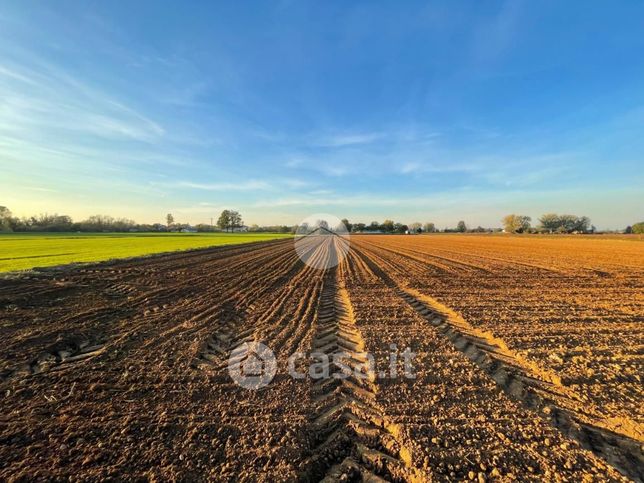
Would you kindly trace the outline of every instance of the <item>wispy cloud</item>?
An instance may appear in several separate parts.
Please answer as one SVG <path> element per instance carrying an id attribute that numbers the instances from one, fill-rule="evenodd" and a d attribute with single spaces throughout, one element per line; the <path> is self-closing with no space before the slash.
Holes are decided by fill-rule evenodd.
<path id="1" fill-rule="evenodd" d="M 339 147 L 363 145 L 370 144 L 382 138 L 382 133 L 376 132 L 367 132 L 365 133 L 343 133 L 325 136 L 315 136 L 311 139 L 309 144 L 313 146 L 320 147 L 338 148 Z"/>
<path id="2" fill-rule="evenodd" d="M 180 187 L 210 191 L 244 191 L 267 190 L 272 188 L 270 184 L 264 181 L 254 180 L 248 180 L 248 181 L 216 183 L 201 183 L 186 181 L 181 181 L 175 184 Z"/>
<path id="3" fill-rule="evenodd" d="M 42 192 L 49 193 L 58 193 L 61 191 L 57 190 L 48 188 L 33 186 L 22 186 L 21 189 L 32 191 Z"/>
<path id="4" fill-rule="evenodd" d="M 8 68 L 8 67 L 0 65 L 0 75 L 11 79 L 20 81 L 26 84 L 36 85 L 38 84 L 28 77 L 22 74 Z"/>
<path id="5" fill-rule="evenodd" d="M 164 135 L 165 130 L 157 123 L 130 107 L 64 71 L 60 67 L 55 67 L 33 55 L 22 51 L 21 64 L 0 64 L 0 86 L 3 90 L 1 111 L 2 115 L 1 129 L 16 132 L 32 133 L 34 129 L 46 129 L 50 132 L 74 131 L 108 139 L 127 139 L 146 142 L 152 142 Z"/>
<path id="6" fill-rule="evenodd" d="M 306 163 L 305 162 L 302 158 L 294 158 L 287 160 L 283 165 L 288 168 L 297 168 L 302 166 Z"/>
<path id="7" fill-rule="evenodd" d="M 499 210 L 525 209 L 520 200 L 528 199 L 545 209 L 561 209 L 553 203 L 545 207 L 551 191 L 584 187 L 574 194 L 581 204 L 607 190 L 642 186 L 642 120 L 641 67 L 636 60 L 644 44 L 636 19 L 641 17 L 642 7 L 576 10 L 563 1 L 555 7 L 510 0 L 503 0 L 491 8 L 454 11 L 434 3 L 420 7 L 358 6 L 338 12 L 330 5 L 305 6 L 280 12 L 283 29 L 276 31 L 271 23 L 250 23 L 243 9 L 223 9 L 211 4 L 178 18 L 171 10 L 160 12 L 165 30 L 123 21 L 127 9 L 106 2 L 96 9 L 78 4 L 64 10 L 49 4 L 6 3 L 0 11 L 0 158 L 3 198 L 15 211 L 40 206 L 86 216 L 89 209 L 128 216 L 159 217 L 174 209 L 206 217 L 223 205 L 254 215 L 257 223 L 294 222 L 299 214 L 328 206 L 335 212 L 401 219 L 411 213 L 458 213 L 474 224 L 488 215 L 491 199 L 498 195 Z M 616 200 L 611 207 L 625 227 L 641 210 L 635 201 L 628 210 Z M 579 21 L 564 28 L 560 22 L 573 12 Z M 606 28 L 603 36 L 592 36 L 598 18 Z M 241 30 L 246 41 L 235 42 Z"/>
<path id="8" fill-rule="evenodd" d="M 296 178 L 290 178 L 280 178 L 278 183 L 292 189 L 299 189 L 311 187 L 313 183 L 309 181 Z"/>
<path id="9" fill-rule="evenodd" d="M 168 206 L 168 210 L 174 214 L 185 215 L 193 219 L 199 219 L 201 222 L 206 223 L 210 221 L 209 218 L 216 216 L 222 210 L 227 208 L 225 205 L 221 204 L 202 202 L 191 205 Z"/>
<path id="10" fill-rule="evenodd" d="M 340 206 L 344 208 L 348 208 L 354 206 L 367 207 L 410 207 L 423 205 L 427 206 L 438 201 L 443 203 L 450 202 L 450 195 L 445 193 L 430 195 L 407 197 L 399 197 L 395 198 L 370 194 L 361 194 L 350 196 L 343 195 L 335 196 L 328 196 L 331 193 L 326 193 L 326 196 L 299 196 L 260 200 L 251 206 L 255 207 L 268 208 L 275 208 L 292 206 L 307 207 L 321 207 Z"/>

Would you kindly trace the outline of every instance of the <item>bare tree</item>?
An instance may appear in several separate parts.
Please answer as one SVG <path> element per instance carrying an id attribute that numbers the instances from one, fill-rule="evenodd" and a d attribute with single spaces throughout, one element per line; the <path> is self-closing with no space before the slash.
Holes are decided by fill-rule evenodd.
<path id="1" fill-rule="evenodd" d="M 566 214 L 560 215 L 552 213 L 548 213 L 541 216 L 539 220 L 542 229 L 550 232 L 563 233 L 581 232 L 583 233 L 588 232 L 591 228 L 591 222 L 589 218 L 585 216 L 579 217 L 575 215 L 570 215 Z"/>
<path id="2" fill-rule="evenodd" d="M 321 232 L 323 233 L 329 230 L 329 225 L 327 221 L 325 220 L 316 220 L 315 225 L 315 227 L 323 229 Z"/>
<path id="3" fill-rule="evenodd" d="M 435 227 L 435 224 L 430 222 L 428 222 L 424 224 L 423 231 L 427 233 L 434 233 L 437 231 Z"/>
<path id="4" fill-rule="evenodd" d="M 542 215 L 539 219 L 542 228 L 547 231 L 552 232 L 556 231 L 560 225 L 560 220 L 558 215 L 554 213 L 548 213 Z"/>
<path id="5" fill-rule="evenodd" d="M 168 229 L 171 227 L 174 222 L 174 218 L 172 214 L 170 213 L 169 212 L 166 216 L 166 221 Z"/>
<path id="6" fill-rule="evenodd" d="M 344 228 L 341 226 L 336 229 L 336 231 L 340 232 L 344 232 L 346 230 L 347 232 L 351 232 L 352 230 L 352 224 L 345 218 L 346 219 L 342 219 L 341 222 L 344 226 Z"/>

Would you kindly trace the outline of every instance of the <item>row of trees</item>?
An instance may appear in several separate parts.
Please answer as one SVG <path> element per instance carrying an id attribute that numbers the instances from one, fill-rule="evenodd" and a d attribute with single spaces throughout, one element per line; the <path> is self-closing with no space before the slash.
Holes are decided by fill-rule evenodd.
<path id="1" fill-rule="evenodd" d="M 405 233 L 409 228 L 407 225 L 393 221 L 388 219 L 381 223 L 374 221 L 369 224 L 359 223 L 352 224 L 347 219 L 343 219 L 342 222 L 350 232 L 371 232 L 394 233 Z"/>
<path id="2" fill-rule="evenodd" d="M 350 223 L 345 218 L 342 221 L 349 231 L 356 233 L 435 233 L 442 232 L 432 222 L 415 222 L 408 225 L 390 220 L 386 220 L 382 223 L 374 221 L 369 224 L 361 223 Z M 489 228 L 478 227 L 471 229 L 469 228 L 464 221 L 458 221 L 456 228 L 443 228 L 443 232 L 462 232 L 492 232 L 496 230 Z"/>
<path id="3" fill-rule="evenodd" d="M 76 223 L 70 216 L 55 214 L 42 214 L 35 216 L 18 218 L 13 216 L 10 210 L 4 206 L 0 206 L 0 232 L 121 232 L 135 231 L 139 232 L 180 231 L 191 226 L 187 224 L 175 223 L 171 214 L 167 215 L 165 225 L 161 223 L 149 224 L 138 224 L 134 220 L 123 218 L 116 218 L 105 215 L 94 215 Z M 201 225 L 205 228 L 210 228 L 210 225 Z"/>
<path id="4" fill-rule="evenodd" d="M 546 213 L 539 218 L 539 224 L 533 228 L 531 224 L 532 220 L 530 216 L 514 214 L 506 215 L 502 221 L 504 231 L 510 233 L 595 233 L 596 229 L 588 217 L 564 214 Z M 501 228 L 486 228 L 479 226 L 471 228 L 462 220 L 457 223 L 456 227 L 452 228 L 437 229 L 434 223 L 429 222 L 423 223 L 415 222 L 408 225 L 388 220 L 381 223 L 374 221 L 369 224 L 361 223 L 351 223 L 346 219 L 341 220 L 350 232 L 359 233 L 435 233 L 439 232 L 450 233 L 473 233 L 500 232 Z M 644 234 L 644 221 L 627 227 L 623 233 Z"/>
<path id="5" fill-rule="evenodd" d="M 115 232 L 119 232 L 128 231 L 134 228 L 148 227 L 149 231 L 155 230 L 153 225 L 139 225 L 132 220 L 123 218 L 114 218 L 110 216 L 100 215 L 91 216 L 87 219 L 79 222 L 74 222 L 71 217 L 66 215 L 52 214 L 42 214 L 35 216 L 19 218 L 12 216 L 11 211 L 6 208 L 0 206 L 0 231 L 29 232 L 70 232 L 74 231 L 95 232 L 102 232 L 106 231 Z"/>
<path id="6" fill-rule="evenodd" d="M 138 231 L 142 232 L 195 230 L 201 232 L 211 232 L 217 229 L 211 224 L 199 224 L 192 228 L 189 224 L 176 223 L 172 214 L 167 214 L 165 225 L 160 223 L 150 224 L 138 224 L 133 220 L 102 215 L 95 215 L 76 223 L 68 215 L 48 214 L 20 218 L 14 217 L 8 208 L 0 205 L 0 231 L 31 232 L 117 232 Z M 504 231 L 512 233 L 592 233 L 596 231 L 589 218 L 584 216 L 548 213 L 540 216 L 538 226 L 532 227 L 532 220 L 529 216 L 514 214 L 507 215 L 502 219 Z M 468 232 L 492 232 L 501 230 L 481 227 L 469 228 L 464 221 L 459 221 L 455 228 L 445 228 L 441 231 L 431 222 L 422 223 L 415 222 L 408 225 L 388 219 L 381 223 L 374 221 L 368 224 L 362 223 L 351 223 L 346 219 L 342 220 L 348 231 L 356 233 L 403 233 Z M 223 210 L 217 222 L 217 228 L 226 231 L 235 231 L 243 226 L 242 215 L 236 210 Z M 295 232 L 297 227 L 284 225 L 266 226 L 251 225 L 247 230 L 251 232 L 277 232 L 284 233 Z M 644 234 L 644 221 L 625 228 L 624 233 Z"/>
<path id="7" fill-rule="evenodd" d="M 286 225 L 273 225 L 261 226 L 254 224 L 248 227 L 248 232 L 267 233 L 290 233 L 294 232 L 295 227 Z"/>
<path id="8" fill-rule="evenodd" d="M 537 227 L 531 227 L 531 217 L 523 215 L 511 214 L 504 217 L 502 220 L 505 232 L 516 233 L 532 232 L 545 233 L 591 233 L 596 231 L 589 218 L 585 216 L 580 217 L 575 215 L 548 213 L 541 216 Z"/>

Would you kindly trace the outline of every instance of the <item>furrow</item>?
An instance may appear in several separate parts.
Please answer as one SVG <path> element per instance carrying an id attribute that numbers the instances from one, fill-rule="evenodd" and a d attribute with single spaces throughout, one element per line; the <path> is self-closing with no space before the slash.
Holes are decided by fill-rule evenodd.
<path id="1" fill-rule="evenodd" d="M 451 341 L 454 346 L 490 376 L 509 396 L 548 418 L 552 424 L 569 437 L 576 440 L 585 448 L 590 450 L 628 477 L 640 481 L 644 479 L 644 457 L 642 451 L 642 438 L 635 422 L 622 420 L 618 422 L 612 422 L 584 405 L 581 397 L 562 384 L 556 374 L 545 371 L 510 351 L 503 342 L 487 333 L 474 328 L 453 312 L 436 301 L 412 289 L 399 288 L 398 293 L 406 301 L 443 335 Z"/>
<path id="2" fill-rule="evenodd" d="M 320 299 L 317 317 L 316 334 L 312 344 L 312 376 L 315 380 L 313 387 L 313 395 L 317 408 L 311 423 L 312 432 L 311 453 L 303 466 L 307 469 L 300 474 L 301 481 L 426 481 L 428 476 L 412 466 L 411 453 L 401 440 L 402 429 L 390 421 L 376 401 L 377 389 L 373 365 L 365 350 L 361 333 L 356 325 L 347 291 L 338 285 L 336 269 L 330 269 L 326 275 Z"/>
<path id="3" fill-rule="evenodd" d="M 402 298 L 445 337 L 461 352 L 493 379 L 502 390 L 512 398 L 519 401 L 545 418 L 563 433 L 576 441 L 628 477 L 638 481 L 644 481 L 644 456 L 642 450 L 643 439 L 641 429 L 637 423 L 623 418 L 614 422 L 583 402 L 582 398 L 569 388 L 563 385 L 555 373 L 543 369 L 512 352 L 503 341 L 486 332 L 476 329 L 452 311 L 435 300 L 413 289 L 400 285 L 366 257 L 367 264 L 386 284 L 395 289 Z"/>

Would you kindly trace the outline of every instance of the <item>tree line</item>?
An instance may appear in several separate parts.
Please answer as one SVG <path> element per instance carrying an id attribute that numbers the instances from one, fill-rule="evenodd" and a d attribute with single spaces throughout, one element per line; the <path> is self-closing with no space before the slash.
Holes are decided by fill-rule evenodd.
<path id="1" fill-rule="evenodd" d="M 140 224 L 131 219 L 123 218 L 116 218 L 106 215 L 93 215 L 84 220 L 77 222 L 67 215 L 51 214 L 43 214 L 21 218 L 15 217 L 7 207 L 0 206 L 0 232 L 168 232 L 195 231 L 199 232 L 236 231 L 244 227 L 241 214 L 234 210 L 224 210 L 221 215 L 216 225 L 202 223 L 194 226 L 186 223 L 176 222 L 174 217 L 170 212 L 165 216 L 165 223 Z M 291 233 L 295 227 L 283 225 L 262 226 L 252 225 L 246 229 L 251 232 Z"/>
<path id="2" fill-rule="evenodd" d="M 594 233 L 597 229 L 591 224 L 591 220 L 588 217 L 565 214 L 547 213 L 539 217 L 539 224 L 535 227 L 531 227 L 531 217 L 523 215 L 511 214 L 505 216 L 502 220 L 505 232 L 517 233 Z"/>
<path id="3" fill-rule="evenodd" d="M 382 223 L 375 221 L 368 224 L 362 223 L 351 223 L 346 219 L 341 220 L 350 232 L 357 233 L 413 234 L 428 233 L 462 233 L 469 232 L 474 233 L 497 232 L 501 231 L 501 228 L 486 228 L 479 226 L 471 228 L 463 221 L 459 221 L 456 226 L 452 228 L 448 227 L 441 229 L 437 228 L 434 222 L 416 222 L 409 224 L 405 224 L 391 220 L 386 220 Z"/>
<path id="4" fill-rule="evenodd" d="M 42 214 L 34 216 L 18 218 L 13 216 L 10 210 L 0 205 L 0 231 L 27 232 L 73 232 L 77 231 L 90 232 L 102 232 L 106 231 L 117 232 L 124 232 L 136 227 L 146 226 L 153 232 L 153 225 L 140 225 L 132 220 L 123 218 L 114 218 L 110 216 L 102 215 L 93 215 L 86 219 L 76 223 L 70 216 L 55 214 Z"/>
<path id="5" fill-rule="evenodd" d="M 105 215 L 94 215 L 76 223 L 70 216 L 55 214 L 42 214 L 35 216 L 18 218 L 13 216 L 8 208 L 0 205 L 0 232 L 130 232 L 197 231 L 197 232 L 232 231 L 266 232 L 295 233 L 297 226 L 283 225 L 259 226 L 255 224 L 248 227 L 243 225 L 242 215 L 236 210 L 223 210 L 215 224 L 198 224 L 194 226 L 184 223 L 177 223 L 171 213 L 166 214 L 166 223 L 138 224 L 133 220 L 125 218 L 116 218 Z M 597 231 L 587 216 L 547 213 L 540 217 L 536 226 L 531 225 L 532 220 L 529 216 L 514 214 L 507 215 L 502 219 L 503 231 L 511 233 L 593 233 Z M 501 228 L 470 227 L 462 220 L 457 223 L 455 227 L 439 229 L 433 222 L 417 222 L 406 224 L 387 219 L 383 222 L 373 221 L 369 223 L 351 223 L 345 217 L 342 221 L 349 232 L 358 233 L 462 233 L 500 232 Z M 644 234 L 644 221 L 627 227 L 622 233 Z"/>
<path id="6" fill-rule="evenodd" d="M 562 234 L 579 233 L 596 233 L 597 231 L 587 216 L 581 216 L 565 214 L 546 213 L 540 217 L 536 226 L 531 225 L 532 220 L 530 216 L 514 214 L 509 214 L 502 219 L 502 228 L 469 227 L 464 220 L 458 221 L 455 227 L 446 227 L 439 230 L 434 223 L 429 222 L 423 223 L 415 222 L 408 225 L 388 220 L 381 223 L 374 221 L 369 224 L 361 223 L 351 223 L 346 219 L 341 220 L 350 232 L 358 233 L 486 233 L 499 232 L 503 231 L 509 233 L 558 233 Z M 620 232 L 627 233 L 644 234 L 644 221 L 627 227 Z"/>
<path id="7" fill-rule="evenodd" d="M 588 217 L 565 214 L 546 213 L 539 218 L 539 223 L 536 227 L 531 226 L 531 217 L 523 215 L 512 214 L 505 216 L 502 220 L 505 232 L 517 233 L 596 233 L 597 230 Z M 627 226 L 622 232 L 626 234 L 644 234 L 644 221 Z"/>

